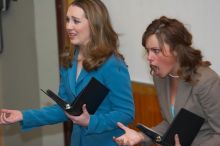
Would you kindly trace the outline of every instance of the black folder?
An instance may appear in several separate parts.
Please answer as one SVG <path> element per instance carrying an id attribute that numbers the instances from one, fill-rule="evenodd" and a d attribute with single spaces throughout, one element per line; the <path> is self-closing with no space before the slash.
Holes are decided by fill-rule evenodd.
<path id="1" fill-rule="evenodd" d="M 159 144 L 163 146 L 175 146 L 175 142 L 174 138 L 175 134 L 178 134 L 180 140 L 181 146 L 190 146 L 199 131 L 201 127 L 204 122 L 204 118 L 201 117 L 183 108 L 182 108 L 177 115 L 173 121 L 168 129 L 163 136 L 162 136 L 153 130 L 142 124 L 138 123 L 137 126 L 138 129 L 152 139 L 154 142 Z"/>
<path id="2" fill-rule="evenodd" d="M 89 113 L 90 114 L 94 114 L 99 106 L 107 95 L 109 91 L 110 90 L 99 81 L 93 77 L 92 77 L 88 84 L 86 86 L 78 95 L 72 103 L 68 103 L 61 98 L 52 91 L 48 89 L 48 90 L 45 91 L 41 89 L 41 91 L 42 91 L 52 99 L 64 110 L 68 113 L 75 116 L 80 116 L 78 115 L 82 114 L 82 108 L 83 104 L 86 104 L 86 107 Z"/>

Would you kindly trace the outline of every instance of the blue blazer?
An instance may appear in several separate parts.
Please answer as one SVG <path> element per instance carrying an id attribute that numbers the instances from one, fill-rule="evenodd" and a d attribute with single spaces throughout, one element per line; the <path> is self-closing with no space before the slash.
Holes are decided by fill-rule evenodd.
<path id="1" fill-rule="evenodd" d="M 116 146 L 116 143 L 112 139 L 113 136 L 119 136 L 123 134 L 123 131 L 116 126 L 118 121 L 123 123 L 126 125 L 132 122 L 134 118 L 134 105 L 131 87 L 131 83 L 127 67 L 125 63 L 114 55 L 112 55 L 106 62 L 95 71 L 88 72 L 82 68 L 80 75 L 76 81 L 76 74 L 77 64 L 76 60 L 72 60 L 72 67 L 67 69 L 61 68 L 60 73 L 61 77 L 59 89 L 59 96 L 71 103 L 80 92 L 88 83 L 91 78 L 94 77 L 97 79 L 111 90 L 99 107 L 94 115 L 91 115 L 89 124 L 86 128 L 79 125 L 73 125 L 73 130 L 71 138 L 71 146 Z M 23 130 L 27 130 L 36 127 L 53 124 L 59 123 L 68 120 L 62 109 L 57 105 L 53 105 L 42 108 L 38 110 L 27 110 L 23 111 L 23 120 L 21 124 Z M 91 98 L 97 98 L 92 96 L 91 96 Z"/>

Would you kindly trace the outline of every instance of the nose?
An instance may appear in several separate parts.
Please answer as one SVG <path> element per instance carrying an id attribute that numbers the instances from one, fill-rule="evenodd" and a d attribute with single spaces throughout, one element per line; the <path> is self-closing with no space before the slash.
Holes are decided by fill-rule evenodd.
<path id="1" fill-rule="evenodd" d="M 68 30 L 73 29 L 74 26 L 72 22 L 70 21 L 68 22 L 66 22 L 66 29 Z"/>
<path id="2" fill-rule="evenodd" d="M 151 52 L 148 52 L 147 56 L 146 57 L 149 62 L 152 62 L 153 60 L 153 56 Z"/>
<path id="3" fill-rule="evenodd" d="M 66 28 L 67 30 L 71 28 L 70 25 L 70 23 L 68 22 L 66 22 Z"/>

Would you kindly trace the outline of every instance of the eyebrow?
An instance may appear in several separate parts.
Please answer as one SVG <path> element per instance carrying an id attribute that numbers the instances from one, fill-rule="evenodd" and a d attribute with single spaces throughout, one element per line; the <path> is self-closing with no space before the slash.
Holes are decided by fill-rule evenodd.
<path id="1" fill-rule="evenodd" d="M 68 17 L 75 19 L 80 20 L 81 18 L 73 16 L 70 16 L 66 15 L 67 18 L 70 18 Z"/>
<path id="2" fill-rule="evenodd" d="M 149 50 L 150 49 L 160 49 L 161 51 L 161 48 L 159 47 L 152 47 L 150 48 L 146 47 L 144 48 Z"/>

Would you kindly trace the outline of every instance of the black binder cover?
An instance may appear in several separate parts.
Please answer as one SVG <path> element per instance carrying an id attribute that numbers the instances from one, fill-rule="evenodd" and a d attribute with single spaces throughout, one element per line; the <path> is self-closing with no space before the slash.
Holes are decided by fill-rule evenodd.
<path id="1" fill-rule="evenodd" d="M 137 128 L 149 137 L 155 142 L 164 146 L 173 146 L 175 145 L 175 141 L 174 138 L 175 134 L 178 134 L 180 141 L 181 145 L 184 146 L 190 146 L 199 131 L 201 127 L 204 122 L 204 118 L 201 117 L 183 108 L 182 108 L 178 114 L 175 118 L 166 132 L 163 136 L 159 135 L 158 133 L 147 127 L 142 124 L 137 124 Z"/>
<path id="2" fill-rule="evenodd" d="M 79 94 L 71 104 L 70 104 L 66 102 L 52 91 L 48 89 L 47 91 L 41 90 L 52 99 L 63 109 L 68 113 L 75 116 L 79 116 L 82 112 L 82 108 L 83 104 L 86 104 L 87 109 L 90 114 L 94 114 L 101 103 L 107 95 L 109 91 L 109 89 L 93 77 L 86 86 Z"/>

